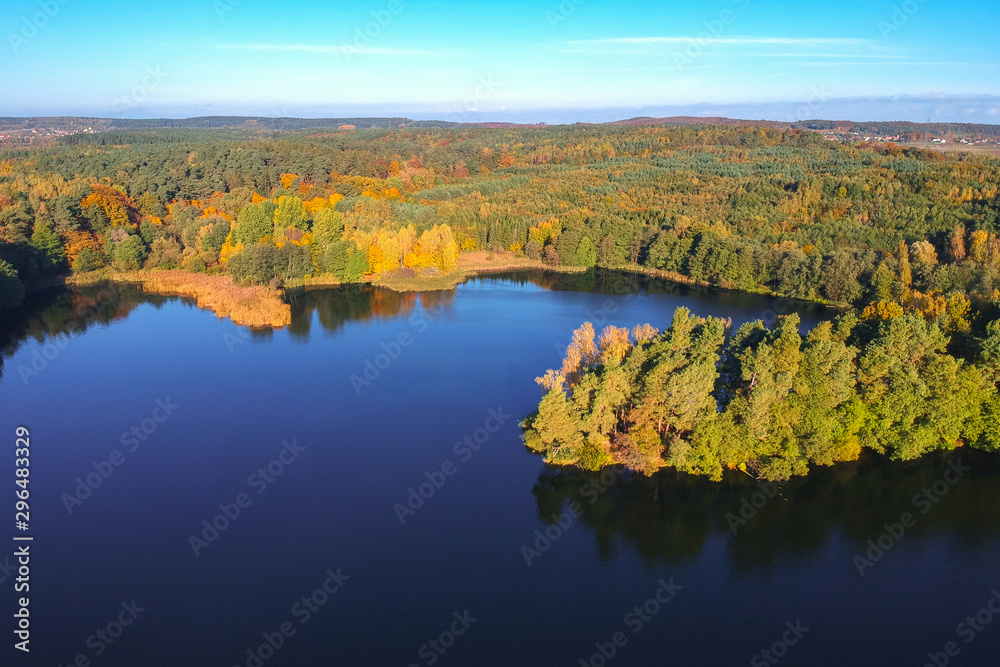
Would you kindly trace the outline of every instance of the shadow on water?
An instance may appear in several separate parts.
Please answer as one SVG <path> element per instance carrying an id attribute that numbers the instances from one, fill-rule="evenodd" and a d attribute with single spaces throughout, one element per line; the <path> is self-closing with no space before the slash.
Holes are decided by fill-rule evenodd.
<path id="1" fill-rule="evenodd" d="M 101 283 L 92 285 L 67 288 L 54 288 L 33 294 L 20 307 L 0 313 L 0 379 L 3 375 L 3 358 L 13 355 L 28 339 L 43 343 L 50 339 L 82 333 L 94 325 L 103 325 L 128 317 L 135 308 L 144 303 L 152 303 L 158 307 L 169 300 L 178 298 L 146 294 L 138 286 L 116 283 Z"/>
<path id="2" fill-rule="evenodd" d="M 770 488 L 737 471 L 729 472 L 720 483 L 667 469 L 649 477 L 608 470 L 601 474 L 546 466 L 532 489 L 539 519 L 549 525 L 574 502 L 580 506 L 580 523 L 593 533 L 597 552 L 603 562 L 611 562 L 622 549 L 633 552 L 649 565 L 666 563 L 672 566 L 696 559 L 710 538 L 725 538 L 730 569 L 737 577 L 773 568 L 781 557 L 808 558 L 819 553 L 830 538 L 839 535 L 857 553 L 863 553 L 869 542 L 886 531 L 885 524 L 899 521 L 905 511 L 916 516 L 916 524 L 907 531 L 903 549 L 915 547 L 932 535 L 943 533 L 971 551 L 1000 536 L 1000 457 L 965 448 L 949 452 L 939 452 L 911 462 L 895 462 L 870 453 L 857 462 L 814 468 L 809 475 Z M 952 464 L 970 468 L 959 477 L 949 470 Z"/>
<path id="3" fill-rule="evenodd" d="M 788 305 L 789 309 L 801 313 L 830 313 L 830 309 L 820 304 L 804 300 L 728 290 L 716 287 L 683 284 L 663 278 L 637 273 L 598 268 L 593 268 L 584 272 L 568 273 L 533 270 L 507 272 L 470 277 L 466 282 L 500 279 L 521 285 L 532 284 L 549 291 L 571 291 L 613 295 L 636 294 L 659 295 L 686 297 L 708 297 L 717 302 L 740 304 L 758 304 L 763 299 L 780 301 Z"/>
<path id="4" fill-rule="evenodd" d="M 289 329 L 291 335 L 302 341 L 308 340 L 315 315 L 326 334 L 335 334 L 350 322 L 364 322 L 408 317 L 419 307 L 426 309 L 450 306 L 456 296 L 454 290 L 423 292 L 397 292 L 389 289 L 367 285 L 345 285 L 334 288 L 310 289 L 295 289 L 286 291 L 286 299 L 292 308 L 292 319 Z"/>
<path id="5" fill-rule="evenodd" d="M 195 300 L 187 297 L 167 296 L 146 292 L 139 286 L 119 283 L 99 283 L 94 285 L 57 288 L 33 294 L 21 307 L 0 313 L 0 357 L 12 355 L 23 341 L 33 337 L 41 343 L 45 337 L 81 333 L 94 324 L 104 324 L 126 317 L 141 304 L 161 305 L 176 299 L 195 307 Z M 456 297 L 455 290 L 404 293 L 369 285 L 346 285 L 335 288 L 289 289 L 284 296 L 293 311 L 289 331 L 299 341 L 309 340 L 315 314 L 324 332 L 334 335 L 350 322 L 408 317 L 418 308 L 448 309 Z M 613 295 L 638 294 L 709 298 L 715 302 L 739 307 L 770 302 L 769 297 L 715 289 L 689 286 L 639 274 L 593 269 L 580 273 L 563 273 L 533 270 L 508 272 L 470 278 L 464 284 L 503 283 L 518 285 L 533 285 L 543 290 L 584 292 Z M 826 312 L 821 306 L 804 302 L 794 302 L 788 309 L 799 313 Z M 255 339 L 267 339 L 273 332 L 268 329 L 253 329 L 250 333 Z"/>
<path id="6" fill-rule="evenodd" d="M 20 307 L 3 312 L 0 316 L 0 379 L 3 372 L 3 358 L 13 355 L 22 344 L 31 338 L 43 344 L 46 340 L 85 332 L 90 326 L 106 324 L 126 318 L 141 304 L 151 304 L 158 308 L 165 303 L 177 300 L 196 308 L 196 301 L 190 297 L 160 295 L 143 291 L 140 286 L 120 283 L 100 283 L 92 285 L 57 288 L 32 294 Z M 292 306 L 292 320 L 288 328 L 291 335 L 300 341 L 308 341 L 315 315 L 326 334 L 337 334 L 347 323 L 407 317 L 419 307 L 447 309 L 455 298 L 454 290 L 419 293 L 403 293 L 367 285 L 347 285 L 342 287 L 311 290 L 295 289 L 286 291 L 286 301 Z M 274 334 L 272 328 L 249 329 L 250 336 L 256 340 L 266 340 Z"/>

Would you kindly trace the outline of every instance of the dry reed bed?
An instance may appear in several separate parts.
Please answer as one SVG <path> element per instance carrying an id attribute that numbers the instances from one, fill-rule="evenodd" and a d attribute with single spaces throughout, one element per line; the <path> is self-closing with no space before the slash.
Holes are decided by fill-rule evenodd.
<path id="1" fill-rule="evenodd" d="M 210 309 L 222 318 L 228 317 L 236 324 L 254 327 L 283 327 L 291 323 L 291 307 L 281 299 L 281 293 L 263 286 L 243 286 L 235 284 L 229 275 L 211 275 L 178 271 L 138 271 L 107 273 L 93 277 L 139 284 L 145 290 L 160 294 L 190 297 L 195 299 L 198 307 Z M 74 281 L 77 282 L 90 282 L 94 279 Z"/>

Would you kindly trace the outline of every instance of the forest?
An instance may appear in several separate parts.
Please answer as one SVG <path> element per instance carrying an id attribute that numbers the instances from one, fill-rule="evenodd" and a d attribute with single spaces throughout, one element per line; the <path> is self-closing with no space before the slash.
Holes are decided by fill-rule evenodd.
<path id="1" fill-rule="evenodd" d="M 537 379 L 546 392 L 537 411 L 524 421 L 526 445 L 550 463 L 598 470 L 615 464 L 648 475 L 665 466 L 719 480 L 726 469 L 736 469 L 771 481 L 806 474 L 811 466 L 858 460 L 863 447 L 901 461 L 962 444 L 1000 454 L 1000 318 L 987 322 L 978 336 L 965 314 L 956 319 L 945 313 L 931 319 L 914 312 L 889 316 L 873 309 L 850 311 L 801 335 L 798 315 L 782 316 L 770 329 L 759 321 L 746 323 L 733 332 L 728 320 L 695 317 L 685 308 L 677 308 L 669 328 L 661 332 L 646 324 L 630 329 L 609 326 L 598 336 L 589 322 L 575 331 L 562 366 Z"/>
<path id="2" fill-rule="evenodd" d="M 889 144 L 831 142 L 804 128 L 644 124 L 615 126 L 331 128 L 297 130 L 209 128 L 130 129 L 62 137 L 56 144 L 0 152 L 0 310 L 21 304 L 28 284 L 68 273 L 170 269 L 231 276 L 238 282 L 276 287 L 314 275 L 350 283 L 386 276 L 431 277 L 453 273 L 463 252 L 523 258 L 551 267 L 598 267 L 643 272 L 691 284 L 774 294 L 845 308 L 843 316 L 802 336 L 794 317 L 730 330 L 730 323 L 679 311 L 668 331 L 580 329 L 562 367 L 539 379 L 547 392 L 537 413 L 526 421 L 526 443 L 551 461 L 594 469 L 618 463 L 646 473 L 666 464 L 717 478 L 723 468 L 739 468 L 776 480 L 803 473 L 809 466 L 856 458 L 863 446 L 903 459 L 961 443 L 997 450 L 1000 271 L 1000 161 L 981 155 L 946 154 Z"/>
<path id="3" fill-rule="evenodd" d="M 346 283 L 395 272 L 426 276 L 451 272 L 459 253 L 476 250 L 528 258 L 554 266 L 597 266 L 653 271 L 682 280 L 740 290 L 763 291 L 822 302 L 936 313 L 956 299 L 992 304 L 1000 287 L 999 161 L 979 156 L 951 156 L 893 145 L 831 143 L 806 130 L 726 126 L 580 126 L 530 128 L 309 129 L 295 132 L 218 129 L 128 130 L 63 137 L 56 145 L 0 152 L 0 308 L 20 302 L 23 282 L 69 271 L 156 268 L 230 274 L 240 281 L 269 285 L 322 273 Z"/>

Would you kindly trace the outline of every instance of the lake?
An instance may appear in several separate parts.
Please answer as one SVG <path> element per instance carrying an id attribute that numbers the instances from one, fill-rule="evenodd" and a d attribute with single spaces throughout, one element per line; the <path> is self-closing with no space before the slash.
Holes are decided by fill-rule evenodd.
<path id="1" fill-rule="evenodd" d="M 996 665 L 1000 628 L 987 604 L 1000 607 L 1000 462 L 993 456 L 963 449 L 900 464 L 872 455 L 779 486 L 763 485 L 736 471 L 716 483 L 667 470 L 649 479 L 619 472 L 592 474 L 549 467 L 522 446 L 518 424 L 542 396 L 533 379 L 556 365 L 579 324 L 667 327 L 677 306 L 742 322 L 797 311 L 806 329 L 833 312 L 763 296 L 696 290 L 660 281 L 594 271 L 582 275 L 523 273 L 473 279 L 451 291 L 409 295 L 360 286 L 290 293 L 294 322 L 282 331 L 249 331 L 179 298 L 149 295 L 129 286 L 96 286 L 41 294 L 1 320 L 0 431 L 8 441 L 2 479 L 13 480 L 15 428 L 25 425 L 31 436 L 31 657 L 28 663 L 8 644 L 3 653 L 30 665 L 477 665 L 858 665 Z M 5 517 L 0 575 L 6 592 L 13 586 L 13 516 Z M 4 593 L 4 634 L 9 638 L 15 596 Z"/>

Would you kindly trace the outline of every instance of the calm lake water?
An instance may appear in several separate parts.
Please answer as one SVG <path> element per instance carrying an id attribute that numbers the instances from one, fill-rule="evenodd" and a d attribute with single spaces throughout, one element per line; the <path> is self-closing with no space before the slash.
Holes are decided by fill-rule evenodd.
<path id="1" fill-rule="evenodd" d="M 12 649 L 13 575 L 3 569 L 3 664 L 56 665 L 84 664 L 140 666 L 383 665 L 923 665 L 954 641 L 952 665 L 998 665 L 1000 619 L 984 609 L 1000 585 L 1000 465 L 997 458 L 966 450 L 903 464 L 874 457 L 825 469 L 776 488 L 760 488 L 744 473 L 731 473 L 720 484 L 667 471 L 650 479 L 608 472 L 603 476 L 549 468 L 522 446 L 518 424 L 542 395 L 533 379 L 558 363 L 573 330 L 586 320 L 603 324 L 668 326 L 676 306 L 741 322 L 795 311 L 808 327 L 831 313 L 766 297 L 690 290 L 666 283 L 593 273 L 582 276 L 523 274 L 473 280 L 450 292 L 405 295 L 361 286 L 293 294 L 294 323 L 283 331 L 251 332 L 181 299 L 150 296 L 128 287 L 97 287 L 43 295 L 1 320 L 0 428 L 9 451 L 1 466 L 5 489 L 2 564 L 12 561 L 14 428 L 28 426 L 32 442 L 31 575 L 32 649 L 29 660 Z"/>

